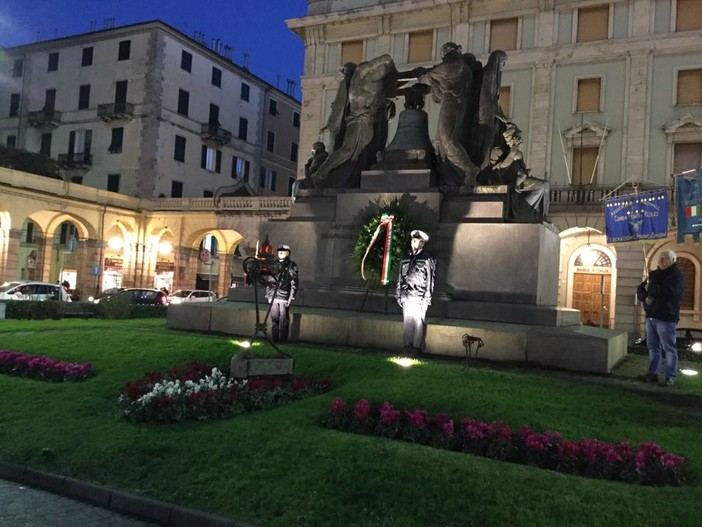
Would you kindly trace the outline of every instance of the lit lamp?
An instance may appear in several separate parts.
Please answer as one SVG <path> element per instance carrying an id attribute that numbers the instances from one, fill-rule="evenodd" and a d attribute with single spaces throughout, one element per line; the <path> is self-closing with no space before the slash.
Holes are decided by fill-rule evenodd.
<path id="1" fill-rule="evenodd" d="M 109 240 L 108 245 L 110 249 L 117 251 L 121 250 L 123 247 L 123 240 L 121 237 L 115 236 Z"/>
<path id="2" fill-rule="evenodd" d="M 167 242 L 162 242 L 158 244 L 158 250 L 159 254 L 164 255 L 171 254 L 173 251 L 173 247 L 171 243 Z"/>

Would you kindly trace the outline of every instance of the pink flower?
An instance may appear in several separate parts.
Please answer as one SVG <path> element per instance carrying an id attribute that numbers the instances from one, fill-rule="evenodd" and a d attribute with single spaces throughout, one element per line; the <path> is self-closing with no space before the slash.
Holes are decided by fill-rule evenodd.
<path id="1" fill-rule="evenodd" d="M 406 414 L 408 422 L 411 426 L 421 429 L 425 428 L 427 424 L 428 418 L 428 413 L 424 410 L 417 409 L 413 412 L 407 412 Z"/>
<path id="2" fill-rule="evenodd" d="M 442 426 L 442 434 L 445 436 L 449 436 L 453 435 L 454 431 L 454 424 L 453 420 L 449 420 L 443 423 Z"/>
<path id="3" fill-rule="evenodd" d="M 379 410 L 381 420 L 383 424 L 388 425 L 396 423 L 400 419 L 401 413 L 392 406 L 389 402 L 385 401 Z"/>
<path id="4" fill-rule="evenodd" d="M 362 399 L 357 402 L 354 409 L 354 416 L 356 420 L 361 421 L 365 419 L 369 416 L 371 407 L 367 399 Z"/>
<path id="5" fill-rule="evenodd" d="M 664 468 L 670 470 L 675 470 L 677 466 L 681 464 L 684 460 L 684 457 L 678 456 L 670 453 L 666 453 L 661 456 L 661 462 Z"/>
<path id="6" fill-rule="evenodd" d="M 340 397 L 336 397 L 333 401 L 331 411 L 332 415 L 344 414 L 348 412 L 348 408 L 344 400 Z"/>
<path id="7" fill-rule="evenodd" d="M 566 456 L 577 457 L 580 453 L 581 450 L 579 445 L 571 441 L 566 440 L 561 444 L 560 449 L 560 455 Z"/>

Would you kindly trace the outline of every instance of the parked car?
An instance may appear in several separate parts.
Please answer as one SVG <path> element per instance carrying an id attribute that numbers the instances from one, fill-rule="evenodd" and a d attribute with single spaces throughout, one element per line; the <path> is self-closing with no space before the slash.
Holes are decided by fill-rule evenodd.
<path id="1" fill-rule="evenodd" d="M 177 290 L 168 297 L 169 304 L 178 304 L 192 302 L 215 302 L 218 298 L 215 292 L 204 290 L 187 290 Z"/>
<path id="2" fill-rule="evenodd" d="M 698 353 L 702 352 L 702 329 L 688 328 L 677 328 L 676 333 L 676 346 L 678 350 L 685 351 L 690 351 Z M 647 346 L 646 336 L 642 336 L 634 341 L 634 345 L 645 347 Z"/>
<path id="3" fill-rule="evenodd" d="M 53 283 L 24 280 L 6 282 L 0 285 L 0 300 L 29 300 L 38 301 L 57 300 L 71 302 L 70 294 L 62 285 Z"/>
<path id="4" fill-rule="evenodd" d="M 111 295 L 95 299 L 94 303 L 118 301 L 122 300 L 127 301 L 132 304 L 143 305 L 167 305 L 167 296 L 162 291 L 154 289 L 126 288 L 118 291 Z"/>
<path id="5" fill-rule="evenodd" d="M 88 302 L 96 303 L 100 303 L 100 301 L 117 293 L 124 290 L 125 288 L 120 287 L 118 288 L 112 288 L 106 289 L 94 297 L 92 296 L 88 297 Z"/>

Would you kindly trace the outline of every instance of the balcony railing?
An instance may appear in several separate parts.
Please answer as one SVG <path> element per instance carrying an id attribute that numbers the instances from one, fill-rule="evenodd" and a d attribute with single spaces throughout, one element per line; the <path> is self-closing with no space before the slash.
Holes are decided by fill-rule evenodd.
<path id="1" fill-rule="evenodd" d="M 59 154 L 58 159 L 59 163 L 68 168 L 88 166 L 92 165 L 92 157 L 90 153 L 86 153 L 73 153 Z"/>
<path id="2" fill-rule="evenodd" d="M 127 102 L 115 102 L 117 103 L 98 104 L 97 116 L 106 121 L 117 120 L 128 120 L 132 118 L 134 114 L 134 104 Z"/>
<path id="3" fill-rule="evenodd" d="M 43 126 L 57 127 L 61 122 L 61 112 L 54 110 L 49 110 L 45 109 L 28 113 L 28 123 L 32 126 L 38 127 Z"/>
<path id="4" fill-rule="evenodd" d="M 216 124 L 210 123 L 203 123 L 201 129 L 201 138 L 205 141 L 210 141 L 222 144 L 229 144 L 231 141 L 232 135 L 230 131 L 224 129 Z"/>
<path id="5" fill-rule="evenodd" d="M 551 211 L 579 210 L 592 210 L 602 207 L 604 198 L 630 194 L 634 191 L 630 185 L 610 186 L 596 186 L 585 185 L 574 187 L 551 187 L 549 194 L 549 207 Z M 636 188 L 640 192 L 646 191 L 654 187 L 643 185 Z"/>

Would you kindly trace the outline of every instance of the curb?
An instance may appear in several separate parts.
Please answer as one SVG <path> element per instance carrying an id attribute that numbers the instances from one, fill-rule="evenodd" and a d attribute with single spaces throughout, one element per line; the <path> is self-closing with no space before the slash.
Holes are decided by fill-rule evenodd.
<path id="1" fill-rule="evenodd" d="M 199 527 L 253 527 L 249 524 L 235 521 L 209 513 L 119 491 L 67 477 L 40 471 L 10 463 L 0 462 L 0 478 L 31 486 L 119 513 L 158 523 L 166 527 L 191 527 L 195 524 Z"/>

